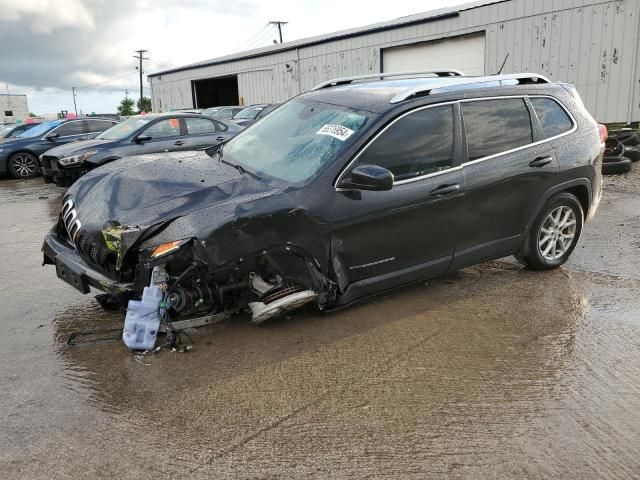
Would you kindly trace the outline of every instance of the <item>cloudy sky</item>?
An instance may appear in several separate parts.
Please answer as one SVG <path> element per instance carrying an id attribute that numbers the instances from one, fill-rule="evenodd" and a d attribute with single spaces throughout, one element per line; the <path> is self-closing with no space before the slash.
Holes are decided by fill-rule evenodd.
<path id="1" fill-rule="evenodd" d="M 148 73 L 270 44 L 278 36 L 274 27 L 266 27 L 269 20 L 289 21 L 283 29 L 284 41 L 292 40 L 368 24 L 466 2 L 462 0 L 396 0 L 392 2 L 373 2 L 369 0 L 273 0 L 269 2 L 248 0 L 0 0 L 0 93 L 27 93 L 31 111 L 39 114 L 56 112 L 62 109 L 73 111 L 72 85 L 77 87 L 78 109 L 84 112 L 112 113 L 128 89 L 132 97 L 138 97 L 137 61 L 133 57 L 135 49 L 147 49 L 150 60 L 145 62 L 144 71 Z"/>

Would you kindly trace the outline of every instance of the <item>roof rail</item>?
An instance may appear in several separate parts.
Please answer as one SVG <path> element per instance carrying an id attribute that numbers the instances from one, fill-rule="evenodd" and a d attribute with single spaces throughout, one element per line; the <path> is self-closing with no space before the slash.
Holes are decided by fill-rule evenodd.
<path id="1" fill-rule="evenodd" d="M 419 77 L 429 75 L 435 77 L 459 77 L 464 75 L 461 71 L 453 69 L 437 69 L 439 70 L 423 71 L 397 72 L 395 73 L 380 73 L 363 75 L 346 77 L 332 79 L 321 83 L 312 88 L 311 90 L 318 90 L 323 88 L 351 83 L 355 81 L 374 79 L 380 79 L 392 77 Z"/>
<path id="2" fill-rule="evenodd" d="M 399 93 L 390 100 L 390 103 L 397 103 L 415 97 L 436 93 L 435 90 L 441 90 L 449 88 L 454 89 L 458 87 L 464 88 L 466 86 L 495 83 L 495 86 L 507 86 L 517 84 L 517 85 L 530 84 L 551 83 L 549 79 L 544 76 L 533 73 L 520 73 L 518 74 L 497 75 L 478 77 L 468 77 L 453 79 L 442 79 L 442 81 L 426 83 L 424 85 L 410 88 Z"/>

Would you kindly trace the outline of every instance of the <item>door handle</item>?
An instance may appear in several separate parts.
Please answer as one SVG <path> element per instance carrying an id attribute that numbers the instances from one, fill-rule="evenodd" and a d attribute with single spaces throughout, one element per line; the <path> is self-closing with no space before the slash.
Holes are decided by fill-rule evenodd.
<path id="1" fill-rule="evenodd" d="M 225 137 L 221 136 L 220 136 L 215 139 L 218 141 L 224 141 L 225 139 Z"/>
<path id="2" fill-rule="evenodd" d="M 175 142 L 174 145 L 179 146 L 184 145 L 185 143 L 185 141 L 179 140 Z"/>
<path id="3" fill-rule="evenodd" d="M 457 192 L 461 189 L 459 184 L 451 184 L 449 185 L 442 185 L 433 190 L 429 192 L 429 196 L 434 197 L 440 197 Z"/>
<path id="4" fill-rule="evenodd" d="M 539 157 L 529 163 L 529 166 L 535 168 L 539 168 L 544 166 L 552 162 L 553 161 L 553 157 L 549 156 L 547 157 Z"/>

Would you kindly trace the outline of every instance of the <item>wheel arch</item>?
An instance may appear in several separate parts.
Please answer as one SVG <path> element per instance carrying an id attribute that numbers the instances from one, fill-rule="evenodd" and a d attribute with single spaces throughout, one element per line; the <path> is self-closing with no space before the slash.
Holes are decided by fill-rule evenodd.
<path id="1" fill-rule="evenodd" d="M 527 233 L 533 222 L 548 200 L 556 194 L 565 192 L 570 193 L 577 197 L 583 209 L 584 218 L 586 219 L 590 207 L 592 196 L 592 189 L 591 182 L 586 178 L 578 178 L 565 182 L 561 183 L 549 189 L 541 196 L 527 221 L 524 231 Z"/>

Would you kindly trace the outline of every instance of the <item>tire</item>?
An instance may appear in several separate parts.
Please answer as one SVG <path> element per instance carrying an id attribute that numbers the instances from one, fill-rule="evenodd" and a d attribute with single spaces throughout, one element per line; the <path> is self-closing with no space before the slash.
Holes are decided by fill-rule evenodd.
<path id="1" fill-rule="evenodd" d="M 31 178 L 37 176 L 40 172 L 38 161 L 35 155 L 25 152 L 18 152 L 10 157 L 8 161 L 8 169 L 10 174 L 15 178 Z"/>
<path id="2" fill-rule="evenodd" d="M 629 159 L 633 162 L 636 162 L 640 160 L 640 148 L 636 146 L 629 146 L 625 147 L 624 152 L 619 156 L 623 156 Z"/>
<path id="3" fill-rule="evenodd" d="M 607 157 L 619 156 L 623 156 L 625 151 L 625 146 L 621 143 L 615 138 L 606 138 L 605 145 L 604 155 Z"/>
<path id="4" fill-rule="evenodd" d="M 626 132 L 621 132 L 615 135 L 615 139 L 616 138 L 623 144 L 627 146 L 635 146 L 640 145 L 640 135 L 635 131 L 624 131 Z"/>
<path id="5" fill-rule="evenodd" d="M 565 263 L 573 251 L 580 237 L 584 220 L 584 215 L 582 207 L 578 199 L 572 194 L 564 192 L 551 197 L 545 204 L 526 233 L 521 247 L 515 256 L 523 264 L 534 270 L 549 270 L 557 268 Z"/>
<path id="6" fill-rule="evenodd" d="M 612 175 L 625 173 L 631 170 L 632 161 L 624 157 L 604 157 L 602 167 L 602 173 L 605 175 Z"/>

